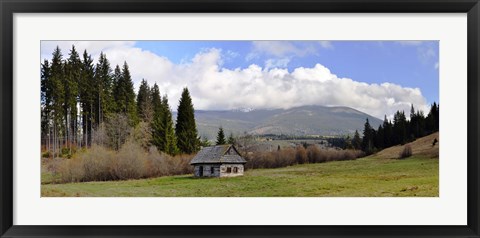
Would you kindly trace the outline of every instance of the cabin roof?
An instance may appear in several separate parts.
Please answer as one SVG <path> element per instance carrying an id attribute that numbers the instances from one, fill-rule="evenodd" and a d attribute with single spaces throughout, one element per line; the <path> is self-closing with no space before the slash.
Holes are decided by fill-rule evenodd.
<path id="1" fill-rule="evenodd" d="M 239 164 L 244 164 L 248 161 L 241 157 L 236 148 L 232 145 L 217 145 L 215 146 L 205 147 L 200 151 L 197 154 L 192 160 L 190 164 L 212 163 L 219 163 L 224 164 L 222 163 Z M 232 150 L 236 153 L 232 154 L 227 154 L 228 150 Z"/>

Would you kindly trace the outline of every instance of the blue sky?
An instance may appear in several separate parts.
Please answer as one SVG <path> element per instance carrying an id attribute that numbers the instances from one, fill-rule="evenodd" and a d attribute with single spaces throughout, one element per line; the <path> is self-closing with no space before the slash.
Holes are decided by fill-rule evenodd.
<path id="1" fill-rule="evenodd" d="M 315 47 L 315 52 L 301 54 L 287 53 L 283 55 L 259 54 L 253 58 L 248 56 L 255 48 L 250 41 L 137 41 L 135 46 L 166 57 L 176 63 L 186 62 L 205 49 L 216 48 L 221 49 L 224 54 L 232 54 L 228 59 L 224 61 L 222 66 L 229 69 L 244 68 L 252 64 L 265 65 L 265 61 L 272 58 L 283 59 L 287 57 L 291 58 L 286 66 L 290 72 L 299 67 L 312 67 L 319 63 L 329 68 L 331 72 L 340 77 L 352 78 L 357 81 L 380 84 L 386 82 L 394 83 L 406 87 L 420 88 L 428 103 L 439 102 L 439 72 L 438 68 L 439 56 L 439 50 L 438 41 L 330 41 L 331 47 Z M 315 43 L 309 41 L 290 42 L 300 48 L 305 48 Z"/>
<path id="2" fill-rule="evenodd" d="M 183 87 L 189 88 L 196 109 L 209 110 L 223 110 L 245 108 L 288 108 L 305 105 L 344 106 L 351 107 L 382 119 L 386 115 L 390 118 L 398 110 L 409 112 L 411 104 L 427 113 L 431 103 L 439 101 L 439 41 L 41 41 L 41 59 L 50 59 L 54 48 L 58 45 L 66 58 L 73 44 L 82 53 L 85 49 L 96 60 L 101 52 L 105 53 L 112 66 L 128 62 L 136 89 L 143 78 L 151 85 L 158 83 L 162 95 L 167 95 L 172 109 L 176 109 Z"/>

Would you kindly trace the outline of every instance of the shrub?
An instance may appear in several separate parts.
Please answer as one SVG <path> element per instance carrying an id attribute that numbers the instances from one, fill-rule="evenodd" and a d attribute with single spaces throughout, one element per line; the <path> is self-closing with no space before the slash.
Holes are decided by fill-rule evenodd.
<path id="1" fill-rule="evenodd" d="M 101 146 L 95 145 L 78 153 L 70 159 L 59 158 L 55 159 L 44 159 L 42 166 L 48 171 L 60 173 L 60 182 L 77 182 L 96 181 L 119 180 L 134 179 L 192 173 L 194 168 L 189 164 L 194 155 L 180 155 L 173 157 L 163 153 L 159 152 L 152 146 L 148 153 L 143 149 L 141 145 L 131 141 L 127 141 L 119 151 L 113 151 Z"/>
<path id="2" fill-rule="evenodd" d="M 83 161 L 84 176 L 82 180 L 85 181 L 102 181 L 111 180 L 112 176 L 110 172 L 112 163 L 114 159 L 114 153 L 108 150 L 103 147 L 94 145 L 88 150 L 78 155 L 78 158 Z"/>
<path id="3" fill-rule="evenodd" d="M 307 156 L 306 150 L 305 150 L 304 146 L 297 146 L 296 149 L 295 158 L 298 164 L 302 164 L 307 162 L 308 157 Z"/>
<path id="4" fill-rule="evenodd" d="M 290 166 L 292 165 L 306 163 L 318 163 L 330 161 L 351 160 L 364 156 L 364 152 L 357 150 L 348 150 L 326 149 L 321 149 L 314 145 L 308 146 L 306 150 L 301 145 L 294 148 L 296 149 L 290 147 L 285 149 L 278 150 L 270 152 L 257 152 L 244 156 L 247 161 L 245 167 L 246 169 L 267 168 L 274 168 Z"/>
<path id="5" fill-rule="evenodd" d="M 399 154 L 399 159 L 403 159 L 411 156 L 412 154 L 412 149 L 410 145 L 408 144 L 404 146 L 402 151 Z"/>
<path id="6" fill-rule="evenodd" d="M 146 162 L 146 154 L 141 146 L 131 141 L 127 141 L 121 148 L 112 161 L 111 174 L 114 179 L 122 180 L 129 179 L 137 179 L 142 177 L 146 174 L 146 170 L 145 166 Z"/>

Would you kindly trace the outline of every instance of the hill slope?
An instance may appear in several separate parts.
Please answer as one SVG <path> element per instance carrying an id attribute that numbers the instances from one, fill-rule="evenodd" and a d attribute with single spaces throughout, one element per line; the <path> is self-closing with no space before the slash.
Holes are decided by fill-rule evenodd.
<path id="1" fill-rule="evenodd" d="M 439 146 L 440 142 L 439 135 L 439 131 L 430 135 L 420 138 L 416 139 L 416 140 L 408 144 L 412 149 L 412 156 L 419 156 L 431 158 L 439 158 Z M 393 159 L 399 157 L 399 153 L 403 150 L 404 146 L 400 145 L 390 147 L 370 156 L 371 157 L 386 159 Z M 438 142 L 432 147 L 432 143 L 436 138 Z"/>
<path id="2" fill-rule="evenodd" d="M 353 134 L 355 130 L 362 132 L 366 117 L 375 129 L 383 122 L 379 119 L 367 114 L 351 108 L 345 107 L 304 106 L 287 109 L 267 109 L 251 110 L 207 111 L 197 110 L 195 114 L 199 135 L 210 139 L 214 139 L 220 126 L 224 128 L 227 134 L 232 133 L 239 135 L 245 132 L 252 134 L 301 135 L 338 135 Z"/>

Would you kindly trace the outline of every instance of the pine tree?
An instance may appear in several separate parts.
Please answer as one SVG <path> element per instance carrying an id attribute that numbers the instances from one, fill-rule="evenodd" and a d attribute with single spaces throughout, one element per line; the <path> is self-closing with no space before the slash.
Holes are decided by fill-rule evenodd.
<path id="1" fill-rule="evenodd" d="M 432 133 L 438 131 L 439 129 L 439 108 L 436 103 L 435 101 L 431 106 L 430 111 L 427 116 L 426 121 L 426 129 L 428 133 Z"/>
<path id="2" fill-rule="evenodd" d="M 114 87 L 116 106 L 116 110 L 120 113 L 124 113 L 129 119 L 131 125 L 136 125 L 138 122 L 137 112 L 136 107 L 134 86 L 132 80 L 127 62 L 125 62 L 122 68 L 121 73 L 117 71 L 118 65 L 114 72 L 114 81 L 116 84 Z"/>
<path id="3" fill-rule="evenodd" d="M 153 114 L 157 113 L 161 108 L 161 100 L 160 91 L 158 85 L 155 83 L 153 87 L 151 89 L 150 94 L 151 102 L 153 110 Z"/>
<path id="4" fill-rule="evenodd" d="M 124 64 L 122 70 L 122 81 L 124 89 L 124 93 L 125 107 L 124 109 L 126 114 L 127 114 L 131 122 L 135 125 L 138 123 L 138 118 L 136 109 L 135 96 L 134 86 L 129 69 L 127 62 L 124 62 Z"/>
<path id="5" fill-rule="evenodd" d="M 384 133 L 384 140 L 383 145 L 384 143 L 384 148 L 385 148 L 389 147 L 393 145 L 392 142 L 392 135 L 393 137 L 392 129 L 392 125 L 391 123 L 387 118 L 385 114 L 383 125 Z"/>
<path id="6" fill-rule="evenodd" d="M 407 131 L 408 123 L 404 112 L 397 111 L 394 116 L 393 129 L 393 136 L 394 134 L 393 141 L 394 145 L 399 144 L 405 144 L 408 140 L 407 135 Z"/>
<path id="7" fill-rule="evenodd" d="M 357 150 L 361 150 L 362 148 L 362 140 L 359 135 L 358 130 L 356 130 L 354 136 L 352 140 L 352 144 L 353 148 Z"/>
<path id="8" fill-rule="evenodd" d="M 385 148 L 384 145 L 384 129 L 381 124 L 379 126 L 375 134 L 375 143 L 374 143 L 376 148 L 380 150 L 381 149 Z"/>
<path id="9" fill-rule="evenodd" d="M 46 82 L 46 101 L 50 101 L 49 111 L 51 116 L 52 124 L 52 139 L 53 157 L 56 157 L 60 148 L 61 142 L 61 137 L 64 137 L 65 131 L 63 120 L 63 105 L 65 104 L 63 94 L 64 96 L 64 88 L 62 85 L 62 81 L 65 76 L 64 67 L 63 57 L 60 49 L 58 45 L 52 54 L 52 61 L 49 72 L 50 72 L 50 78 Z"/>
<path id="10" fill-rule="evenodd" d="M 122 81 L 122 73 L 120 68 L 119 65 L 116 65 L 114 72 L 112 76 L 112 94 L 114 101 L 112 105 L 113 107 L 113 112 L 118 113 L 122 113 L 123 111 L 123 100 L 119 102 L 118 100 L 120 99 L 120 94 L 123 94 L 123 89 L 121 85 L 120 85 Z"/>
<path id="11" fill-rule="evenodd" d="M 177 141 L 173 125 L 173 121 L 170 106 L 169 108 L 168 99 L 165 95 L 162 100 L 161 108 L 156 114 L 153 121 L 152 130 L 153 130 L 152 137 L 152 143 L 161 151 L 163 151 L 168 154 L 173 155 L 177 154 L 180 152 L 177 146 Z"/>
<path id="12" fill-rule="evenodd" d="M 95 116 L 94 105 L 95 96 L 94 89 L 95 82 L 94 77 L 94 71 L 93 60 L 86 50 L 84 50 L 81 69 L 81 79 L 79 84 L 80 88 L 80 97 L 79 95 L 81 108 L 83 139 L 84 145 L 87 146 L 91 145 L 91 138 L 94 120 Z"/>
<path id="13" fill-rule="evenodd" d="M 171 155 L 179 154 L 179 150 L 177 146 L 177 141 L 174 129 L 174 124 L 173 122 L 171 110 L 166 96 L 164 96 L 162 102 L 163 107 L 164 111 L 163 115 L 165 132 L 166 137 L 165 152 Z"/>
<path id="14" fill-rule="evenodd" d="M 142 120 L 148 123 L 152 122 L 153 114 L 152 95 L 151 90 L 146 80 L 142 79 L 137 96 L 137 111 L 140 118 Z"/>
<path id="15" fill-rule="evenodd" d="M 226 141 L 224 132 L 222 127 L 220 127 L 217 135 L 216 145 L 222 145 L 226 144 Z"/>
<path id="16" fill-rule="evenodd" d="M 176 126 L 175 130 L 178 142 L 178 147 L 181 152 L 190 154 L 199 151 L 199 144 L 195 120 L 194 115 L 194 109 L 190 95 L 188 89 L 184 87 L 179 103 L 177 113 L 177 117 Z"/>
<path id="17" fill-rule="evenodd" d="M 95 93 L 94 97 L 95 99 L 94 103 L 95 109 L 95 121 L 97 126 L 104 122 L 105 118 L 109 115 L 114 112 L 113 85 L 112 71 L 110 67 L 110 63 L 103 52 L 101 52 L 99 58 L 98 62 L 95 68 Z"/>
<path id="18" fill-rule="evenodd" d="M 65 121 L 67 130 L 66 131 L 66 137 L 69 142 L 76 142 L 78 120 L 77 103 L 79 92 L 79 85 L 81 78 L 81 70 L 82 64 L 79 55 L 73 45 L 68 57 L 65 67 L 64 94 L 65 100 L 64 111 L 66 116 Z"/>
<path id="19" fill-rule="evenodd" d="M 51 115 L 50 115 L 52 99 L 51 97 L 50 86 L 51 75 L 50 70 L 50 65 L 49 61 L 45 59 L 41 66 L 41 135 L 45 142 L 42 143 L 48 144 L 48 150 L 50 150 L 49 144 L 51 143 L 50 138 L 50 120 Z"/>
<path id="20" fill-rule="evenodd" d="M 372 132 L 372 128 L 369 122 L 368 118 L 367 117 L 366 122 L 364 125 L 363 137 L 362 142 L 362 150 L 367 154 L 371 154 L 373 151 L 374 144 Z"/>

